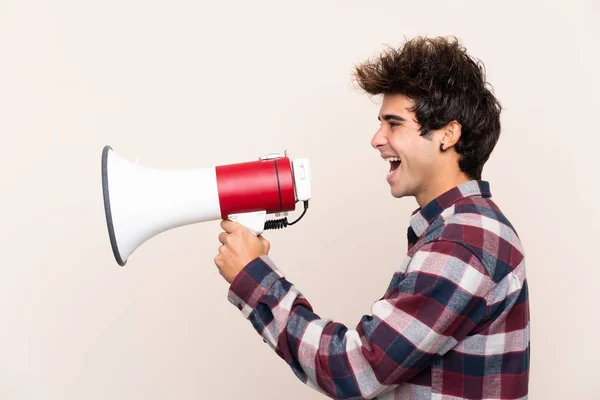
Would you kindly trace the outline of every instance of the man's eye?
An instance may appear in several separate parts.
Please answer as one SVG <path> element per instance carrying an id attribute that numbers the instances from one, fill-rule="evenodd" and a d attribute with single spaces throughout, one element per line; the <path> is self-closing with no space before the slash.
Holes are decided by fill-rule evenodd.
<path id="1" fill-rule="evenodd" d="M 393 126 L 398 126 L 402 125 L 400 123 L 390 122 L 390 126 L 395 127 Z"/>

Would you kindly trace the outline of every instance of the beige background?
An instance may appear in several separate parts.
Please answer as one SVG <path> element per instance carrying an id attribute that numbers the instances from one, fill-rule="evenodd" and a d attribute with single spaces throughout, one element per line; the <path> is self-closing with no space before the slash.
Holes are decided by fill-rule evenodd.
<path id="1" fill-rule="evenodd" d="M 280 1 L 225 2 L 113 0 L 105 1 L 45 0 L 0 2 L 0 174 L 1 191 L 0 348 L 0 399 L 317 399 L 322 397 L 301 383 L 226 299 L 227 286 L 212 263 L 217 249 L 218 221 L 168 231 L 142 246 L 123 269 L 113 259 L 105 225 L 100 178 L 101 148 L 108 143 L 122 156 L 156 168 L 195 168 L 253 160 L 260 155 L 287 149 L 291 157 L 310 157 L 313 168 L 313 200 L 305 219 L 296 226 L 269 234 L 273 259 L 308 298 L 318 313 L 353 327 L 383 293 L 406 250 L 405 234 L 414 199 L 393 200 L 384 177 L 388 167 L 368 144 L 377 127 L 378 101 L 355 91 L 349 79 L 353 65 L 377 53 L 387 44 L 396 46 L 416 34 L 459 36 L 472 54 L 484 61 L 491 81 L 504 107 L 502 137 L 484 172 L 496 200 L 514 224 L 526 245 L 532 309 L 532 362 L 530 391 L 533 399 L 593 399 L 600 390 L 597 367 L 599 335 L 598 302 L 599 152 L 599 9 L 597 1 L 440 2 Z"/>

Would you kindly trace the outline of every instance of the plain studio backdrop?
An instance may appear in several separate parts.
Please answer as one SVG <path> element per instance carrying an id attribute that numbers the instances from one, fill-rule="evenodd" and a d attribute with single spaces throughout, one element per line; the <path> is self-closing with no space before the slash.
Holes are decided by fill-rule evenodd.
<path id="1" fill-rule="evenodd" d="M 597 1 L 440 2 L 278 1 L 225 2 L 113 0 L 103 1 L 47 0 L 0 1 L 0 182 L 1 186 L 0 355 L 0 398 L 8 400 L 150 399 L 319 399 L 323 397 L 302 384 L 226 298 L 228 286 L 214 266 L 220 229 L 217 221 L 183 227 L 159 235 L 137 249 L 125 267 L 117 266 L 111 251 L 102 202 L 100 163 L 102 147 L 109 144 L 121 156 L 154 168 L 197 168 L 256 160 L 259 155 L 287 150 L 290 157 L 309 157 L 313 170 L 313 197 L 307 214 L 298 225 L 266 234 L 272 245 L 271 257 L 312 304 L 318 314 L 353 327 L 384 292 L 393 273 L 405 256 L 407 227 L 415 199 L 392 199 L 385 178 L 388 167 L 369 143 L 378 126 L 379 100 L 356 91 L 349 77 L 354 65 L 416 35 L 455 35 L 486 66 L 488 78 L 503 106 L 501 139 L 484 170 L 495 200 L 515 226 L 526 247 L 531 300 L 532 353 L 530 391 L 533 399 L 595 399 L 600 389 L 597 368 L 599 334 L 598 303 L 599 153 L 599 9 Z"/>

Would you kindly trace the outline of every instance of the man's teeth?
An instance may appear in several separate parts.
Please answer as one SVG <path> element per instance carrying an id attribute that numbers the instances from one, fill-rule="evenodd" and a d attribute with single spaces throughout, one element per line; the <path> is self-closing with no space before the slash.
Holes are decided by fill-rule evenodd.
<path id="1" fill-rule="evenodd" d="M 398 161 L 399 163 L 400 159 L 399 157 L 390 157 L 385 159 L 386 162 Z"/>

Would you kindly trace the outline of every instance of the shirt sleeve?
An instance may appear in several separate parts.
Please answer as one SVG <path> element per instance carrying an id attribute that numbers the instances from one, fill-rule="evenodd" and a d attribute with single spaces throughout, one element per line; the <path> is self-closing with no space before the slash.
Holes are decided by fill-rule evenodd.
<path id="1" fill-rule="evenodd" d="M 340 323 L 322 318 L 314 312 L 309 302 L 283 275 L 268 256 L 258 258 L 249 263 L 236 277 L 230 286 L 228 300 L 239 308 L 255 329 L 280 357 L 284 359 L 301 381 L 313 388 L 335 399 L 371 399 L 395 388 L 429 366 L 434 356 L 446 353 L 471 331 L 484 317 L 486 310 L 486 296 L 493 284 L 480 262 L 472 252 L 459 244 L 445 241 L 437 241 L 423 246 L 405 263 L 407 270 L 395 272 L 384 297 L 372 305 L 372 315 L 364 315 L 353 330 Z"/>

